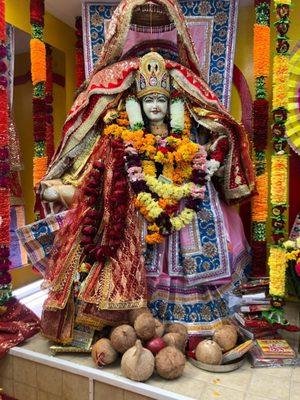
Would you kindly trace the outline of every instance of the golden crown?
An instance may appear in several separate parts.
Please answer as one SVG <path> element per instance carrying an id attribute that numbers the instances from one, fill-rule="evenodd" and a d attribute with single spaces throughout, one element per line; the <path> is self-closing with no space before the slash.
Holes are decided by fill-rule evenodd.
<path id="1" fill-rule="evenodd" d="M 164 95 L 168 97 L 170 96 L 170 78 L 169 74 L 166 69 L 165 62 L 162 56 L 155 52 L 150 52 L 143 56 L 140 60 L 140 67 L 136 77 L 137 93 L 137 97 L 140 98 L 152 93 L 159 93 Z"/>

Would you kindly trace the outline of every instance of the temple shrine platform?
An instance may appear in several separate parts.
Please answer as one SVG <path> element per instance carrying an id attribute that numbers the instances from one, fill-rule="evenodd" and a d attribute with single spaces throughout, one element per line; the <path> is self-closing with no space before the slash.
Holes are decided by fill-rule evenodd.
<path id="1" fill-rule="evenodd" d="M 37 335 L 18 347 L 13 348 L 5 358 L 0 361 L 0 385 L 6 393 L 20 400 L 148 400 L 152 399 L 163 400 L 217 400 L 299 400 L 300 386 L 300 367 L 260 368 L 252 368 L 247 360 L 240 369 L 229 373 L 211 373 L 198 369 L 187 361 L 183 377 L 173 381 L 167 381 L 155 375 L 145 383 L 137 383 L 122 376 L 119 361 L 110 367 L 96 368 L 90 355 L 82 354 L 61 354 L 53 356 L 49 349 L 49 342 L 39 335 Z M 26 296 L 21 300 L 37 313 L 40 312 L 45 293 L 40 291 Z M 299 323 L 299 304 L 290 303 L 287 308 L 288 315 L 291 323 Z M 288 334 L 287 340 L 296 348 L 299 344 L 299 334 Z"/>

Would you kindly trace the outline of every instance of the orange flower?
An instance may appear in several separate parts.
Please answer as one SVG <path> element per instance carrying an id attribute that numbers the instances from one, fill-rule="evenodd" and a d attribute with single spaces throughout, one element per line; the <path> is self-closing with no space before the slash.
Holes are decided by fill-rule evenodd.
<path id="1" fill-rule="evenodd" d="M 123 126 L 128 127 L 130 125 L 128 119 L 123 119 L 119 118 L 115 121 L 117 122 L 119 126 Z"/>
<path id="2" fill-rule="evenodd" d="M 149 244 L 153 244 L 162 243 L 164 240 L 163 236 L 162 236 L 158 233 L 154 233 L 150 235 L 148 234 L 146 237 L 146 242 Z"/>
<path id="3" fill-rule="evenodd" d="M 45 45 L 41 40 L 37 39 L 32 39 L 30 40 L 31 62 L 31 70 L 33 86 L 34 85 L 38 84 L 37 83 L 46 81 L 46 50 Z"/>
<path id="4" fill-rule="evenodd" d="M 265 173 L 256 177 L 256 182 L 258 195 L 253 198 L 252 207 L 252 220 L 256 222 L 265 222 L 268 216 L 268 174 L 266 171 Z"/>
<path id="5" fill-rule="evenodd" d="M 254 53 L 253 57 L 254 69 L 254 74 L 255 78 L 263 76 L 269 76 L 270 64 L 270 27 L 265 25 L 255 24 L 254 27 Z"/>
<path id="6" fill-rule="evenodd" d="M 33 173 L 34 187 L 40 182 L 45 175 L 47 170 L 47 157 L 35 157 L 33 160 Z"/>

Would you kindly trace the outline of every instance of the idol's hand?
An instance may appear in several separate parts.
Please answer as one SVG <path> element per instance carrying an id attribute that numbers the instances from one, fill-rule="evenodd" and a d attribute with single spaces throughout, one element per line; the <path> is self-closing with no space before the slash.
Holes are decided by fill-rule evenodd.
<path id="1" fill-rule="evenodd" d="M 75 186 L 71 185 L 58 184 L 58 185 L 51 186 L 46 188 L 43 192 L 43 193 L 42 197 L 44 201 L 51 202 L 59 202 L 63 204 L 65 206 L 69 208 L 72 203 L 75 191 Z"/>

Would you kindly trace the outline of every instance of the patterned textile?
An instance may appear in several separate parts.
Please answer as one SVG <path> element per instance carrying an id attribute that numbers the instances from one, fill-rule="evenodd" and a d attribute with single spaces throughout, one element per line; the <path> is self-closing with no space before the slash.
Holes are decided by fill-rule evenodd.
<path id="1" fill-rule="evenodd" d="M 228 316 L 233 312 L 232 307 L 234 300 L 232 294 L 233 288 L 240 284 L 249 274 L 251 266 L 251 257 L 248 245 L 243 230 L 242 224 L 237 212 L 233 207 L 228 206 L 221 202 L 217 198 L 213 201 L 219 202 L 219 207 L 222 214 L 221 220 L 217 218 L 217 224 L 222 232 L 221 237 L 225 236 L 227 241 L 228 251 L 224 253 L 228 256 L 231 273 L 229 278 L 216 281 L 207 282 L 190 285 L 187 284 L 187 277 L 191 267 L 194 269 L 194 264 L 189 263 L 187 272 L 183 270 L 184 274 L 173 274 L 170 264 L 165 257 L 160 275 L 153 276 L 148 274 L 147 280 L 149 299 L 149 306 L 155 316 L 164 321 L 178 322 L 186 325 L 190 335 L 202 334 L 208 335 L 221 324 L 228 319 Z M 199 248 L 198 258 L 206 259 L 205 264 L 209 259 L 208 254 L 204 254 Z M 205 207 L 197 213 L 200 222 L 203 217 L 203 211 Z M 178 253 L 182 256 L 184 248 L 178 247 Z M 204 241 L 206 238 L 206 233 L 200 231 L 200 238 L 203 234 Z M 212 244 L 208 240 L 207 243 Z"/>
<path id="2" fill-rule="evenodd" d="M 27 259 L 27 254 L 17 235 L 17 229 L 25 225 L 25 211 L 23 206 L 12 206 L 10 209 L 10 254 L 11 268 L 15 268 L 27 264 L 28 260 Z"/>
<path id="3" fill-rule="evenodd" d="M 0 315 L 0 359 L 4 356 L 9 349 L 19 344 L 33 336 L 39 332 L 39 326 L 40 322 L 38 317 L 30 310 L 16 299 L 13 298 L 6 304 L 7 310 L 4 314 Z"/>
<path id="4" fill-rule="evenodd" d="M 33 266 L 43 275 L 45 274 L 48 260 L 53 244 L 56 232 L 61 228 L 66 211 L 55 215 L 51 215 L 44 219 L 25 226 L 17 230 L 17 234 L 21 242 L 24 246 L 27 252 L 29 258 Z"/>
<path id="5" fill-rule="evenodd" d="M 217 95 L 223 104 L 228 108 L 230 103 L 234 51 L 237 22 L 238 0 L 231 1 L 225 0 L 197 0 L 193 1 L 181 1 L 180 4 L 187 21 L 188 26 L 195 44 L 196 51 L 198 55 L 203 76 L 209 83 L 211 88 Z M 115 9 L 115 5 L 108 5 L 103 1 L 88 1 L 83 4 L 83 21 L 86 76 L 89 76 L 98 60 L 106 35 L 108 23 Z M 179 58 L 176 54 L 176 29 L 168 32 L 156 33 L 134 32 L 135 28 L 131 27 L 123 53 L 127 53 L 130 47 L 135 46 L 136 55 L 141 55 L 139 51 L 147 50 L 160 40 L 165 58 Z"/>
<path id="6" fill-rule="evenodd" d="M 145 255 L 145 264 L 148 276 L 152 277 L 160 275 L 163 271 L 164 260 L 167 260 L 168 272 L 171 277 L 182 277 L 186 286 L 190 287 L 194 285 L 209 283 L 223 279 L 229 278 L 231 275 L 230 263 L 227 242 L 226 232 L 219 200 L 213 185 L 209 184 L 206 192 L 205 197 L 197 214 L 198 218 L 191 224 L 181 230 L 171 235 L 168 241 L 158 246 L 152 246 Z"/>
<path id="7" fill-rule="evenodd" d="M 147 278 L 149 298 L 150 296 L 149 306 L 154 316 L 165 322 L 178 322 L 186 325 L 190 335 L 197 334 L 210 335 L 219 326 L 227 320 L 231 312 L 229 305 L 229 297 L 234 287 L 239 285 L 246 277 L 245 273 L 249 272 L 251 259 L 248 251 L 245 247 L 236 257 L 231 252 L 230 257 L 231 264 L 235 270 L 229 283 L 218 286 L 211 285 L 209 286 L 201 285 L 187 286 L 184 279 L 173 277 L 164 273 L 157 278 Z"/>

